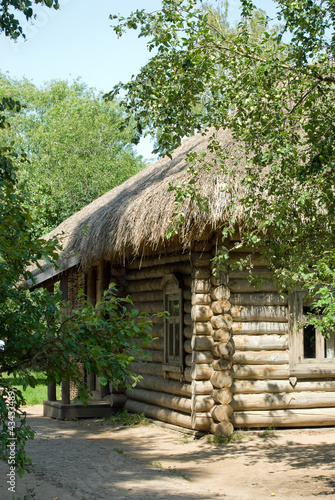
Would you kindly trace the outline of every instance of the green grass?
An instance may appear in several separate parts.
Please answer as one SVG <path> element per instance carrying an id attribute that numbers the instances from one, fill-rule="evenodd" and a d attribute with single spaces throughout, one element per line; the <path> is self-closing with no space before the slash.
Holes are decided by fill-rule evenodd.
<path id="1" fill-rule="evenodd" d="M 41 404 L 47 399 L 47 381 L 46 377 L 39 373 L 35 372 L 33 374 L 36 378 L 37 384 L 34 388 L 30 387 L 27 387 L 26 390 L 23 390 L 23 384 L 21 380 L 12 376 L 4 376 L 12 385 L 14 387 L 20 389 L 25 399 L 25 405 L 29 406 Z M 60 386 L 57 386 L 57 399 L 60 399 Z"/>
<path id="2" fill-rule="evenodd" d="M 149 424 L 149 423 L 144 414 L 134 414 L 130 413 L 124 408 L 112 415 L 107 417 L 103 420 L 102 425 L 107 423 L 113 426 L 131 426 L 143 424 L 145 425 Z"/>

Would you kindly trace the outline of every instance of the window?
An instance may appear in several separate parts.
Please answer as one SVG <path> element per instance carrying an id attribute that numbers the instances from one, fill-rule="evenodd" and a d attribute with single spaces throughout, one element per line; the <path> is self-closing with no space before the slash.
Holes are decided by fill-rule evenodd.
<path id="1" fill-rule="evenodd" d="M 173 371 L 182 373 L 184 367 L 183 330 L 183 295 L 181 279 L 175 274 L 169 274 L 164 277 L 162 281 L 162 287 L 164 291 L 164 310 L 168 312 L 169 316 L 164 321 L 164 363 L 163 367 L 165 371 Z"/>
<path id="2" fill-rule="evenodd" d="M 308 315 L 312 310 L 311 303 L 306 300 L 306 295 L 302 292 L 296 292 L 291 295 L 290 304 L 290 374 L 298 377 L 319 376 L 326 376 L 335 374 L 335 337 L 333 333 L 328 340 L 324 338 L 317 328 L 312 325 L 307 325 Z"/>

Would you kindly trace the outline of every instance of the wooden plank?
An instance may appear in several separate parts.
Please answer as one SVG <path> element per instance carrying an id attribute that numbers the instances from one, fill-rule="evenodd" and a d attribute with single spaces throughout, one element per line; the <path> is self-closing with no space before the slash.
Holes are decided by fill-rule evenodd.
<path id="1" fill-rule="evenodd" d="M 277 288 L 271 280 L 267 280 L 256 288 L 256 287 L 249 283 L 249 281 L 245 279 L 234 279 L 229 281 L 229 288 L 232 293 L 249 293 L 258 291 L 261 292 L 277 292 Z"/>

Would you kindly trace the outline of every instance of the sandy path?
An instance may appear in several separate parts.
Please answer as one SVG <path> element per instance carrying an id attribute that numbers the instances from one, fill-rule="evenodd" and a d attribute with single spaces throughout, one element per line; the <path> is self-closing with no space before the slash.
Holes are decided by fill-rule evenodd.
<path id="1" fill-rule="evenodd" d="M 34 473 L 17 480 L 15 500 L 77 500 L 118 500 L 130 498 L 135 500 L 154 499 L 160 500 L 175 499 L 187 500 L 223 498 L 227 500 L 300 499 L 308 500 L 335 498 L 335 429 L 276 431 L 262 436 L 256 433 L 245 434 L 241 441 L 218 447 L 208 444 L 207 437 L 198 439 L 151 424 L 128 428 L 124 427 L 112 428 L 97 421 L 85 420 L 71 422 L 55 421 L 41 416 L 42 408 L 38 406 L 28 409 L 30 424 L 37 432 L 36 439 L 28 444 L 27 449 L 35 465 Z M 0 500 L 12 500 L 14 496 L 7 491 L 6 476 L 8 469 L 7 464 L 0 464 Z M 29 489 L 33 489 L 34 496 L 28 496 Z"/>

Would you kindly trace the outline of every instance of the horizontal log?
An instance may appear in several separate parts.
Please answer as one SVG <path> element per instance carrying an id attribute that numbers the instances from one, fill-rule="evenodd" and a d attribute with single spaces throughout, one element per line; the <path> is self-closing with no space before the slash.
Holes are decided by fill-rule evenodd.
<path id="1" fill-rule="evenodd" d="M 246 279 L 236 279 L 232 280 L 229 280 L 229 286 L 231 293 L 247 293 L 259 291 L 260 292 L 277 292 L 277 289 L 272 280 L 267 280 L 263 283 L 257 286 L 257 288 L 253 285 Z"/>
<path id="2" fill-rule="evenodd" d="M 240 364 L 289 364 L 289 351 L 236 351 L 233 355 L 233 363 Z"/>
<path id="3" fill-rule="evenodd" d="M 182 274 L 190 274 L 192 270 L 190 263 L 183 262 L 185 263 L 177 263 L 157 266 L 142 268 L 144 269 L 136 269 L 127 271 L 126 275 L 126 279 L 129 281 L 156 278 L 161 278 L 167 274 L 175 272 Z"/>
<path id="4" fill-rule="evenodd" d="M 192 293 L 202 293 L 200 294 L 209 293 L 210 291 L 211 285 L 209 279 L 193 279 L 187 280 L 189 279 L 185 278 L 185 284 L 191 286 L 191 289 Z"/>
<path id="5" fill-rule="evenodd" d="M 206 279 L 210 280 L 211 275 L 210 264 L 209 262 L 206 267 L 194 267 L 192 271 L 192 278 L 195 279 Z"/>
<path id="6" fill-rule="evenodd" d="M 218 371 L 224 370 L 225 371 L 229 371 L 232 365 L 232 361 L 231 357 L 228 359 L 229 358 L 225 359 L 226 358 L 215 359 L 212 363 L 213 370 Z"/>
<path id="7" fill-rule="evenodd" d="M 218 422 L 213 422 L 211 426 L 211 433 L 216 434 L 217 434 L 229 437 L 233 434 L 234 430 L 232 423 L 228 422 L 222 422 L 216 423 Z"/>
<path id="8" fill-rule="evenodd" d="M 140 375 L 145 375 L 143 374 L 158 376 L 164 377 L 164 373 L 163 368 L 161 363 L 144 362 L 142 363 L 137 362 L 133 362 L 131 366 L 132 371 L 137 374 Z"/>
<path id="9" fill-rule="evenodd" d="M 190 261 L 190 257 L 188 253 L 180 254 L 182 253 L 177 253 L 169 255 L 163 255 L 155 257 L 143 258 L 135 259 L 132 261 L 127 262 L 126 267 L 128 269 L 140 269 L 148 267 L 158 266 L 173 263 L 177 263 L 181 262 Z"/>
<path id="10" fill-rule="evenodd" d="M 209 395 L 193 395 L 191 399 L 191 407 L 192 411 L 201 412 L 209 412 L 212 408 L 214 403 L 213 398 Z"/>
<path id="11" fill-rule="evenodd" d="M 221 404 L 226 405 L 230 403 L 232 399 L 232 394 L 230 388 L 224 388 L 220 389 L 213 389 L 211 395 L 214 401 Z"/>
<path id="12" fill-rule="evenodd" d="M 211 251 L 214 244 L 212 241 L 205 240 L 203 241 L 198 241 L 194 243 L 194 251 L 202 253 L 207 251 Z"/>
<path id="13" fill-rule="evenodd" d="M 186 397 L 191 397 L 193 393 L 191 384 L 187 383 L 180 382 L 175 380 L 170 380 L 166 378 L 150 376 L 151 375 L 146 375 L 137 383 L 136 387 L 142 389 L 146 389 L 156 391 L 160 391 L 166 393 L 173 394 Z"/>
<path id="14" fill-rule="evenodd" d="M 229 280 L 236 279 L 247 279 L 250 277 L 250 273 L 248 269 L 242 269 L 244 270 L 236 269 L 228 269 L 228 274 Z M 267 278 L 271 279 L 273 275 L 273 274 L 269 269 L 268 267 L 257 267 L 252 270 L 252 275 L 261 278 Z"/>
<path id="15" fill-rule="evenodd" d="M 252 305 L 248 306 L 236 305 L 231 308 L 230 313 L 234 321 L 256 321 L 265 322 L 269 321 L 274 322 L 288 322 L 288 310 L 286 306 L 254 306 Z"/>
<path id="16" fill-rule="evenodd" d="M 212 418 L 210 414 L 211 413 L 199 412 L 192 412 L 191 418 L 192 428 L 192 429 L 197 430 L 209 431 L 211 427 L 212 423 Z"/>
<path id="17" fill-rule="evenodd" d="M 331 392 L 292 392 L 290 393 L 279 393 L 239 394 L 235 394 L 232 401 L 233 408 L 238 411 L 250 409 L 271 409 L 294 408 L 308 408 L 331 407 L 335 407 L 335 393 Z"/>
<path id="18" fill-rule="evenodd" d="M 185 428 L 192 429 L 191 416 L 186 414 L 181 413 L 165 408 L 161 408 L 154 405 L 148 404 L 130 399 L 128 399 L 124 407 L 129 411 L 134 413 L 145 414 L 147 417 L 155 419 L 175 425 Z"/>
<path id="19" fill-rule="evenodd" d="M 285 365 L 233 365 L 232 370 L 232 374 L 234 378 L 241 379 L 281 379 L 289 377 L 289 364 Z"/>
<path id="20" fill-rule="evenodd" d="M 126 396 L 130 399 L 134 399 L 134 400 L 167 408 L 180 411 L 186 413 L 191 413 L 191 399 L 189 398 L 174 395 L 155 391 L 140 389 L 134 389 L 131 391 L 126 389 Z"/>
<path id="21" fill-rule="evenodd" d="M 163 351 L 164 347 L 164 339 L 162 338 L 158 338 L 148 344 L 148 349 L 151 350 L 159 351 Z"/>
<path id="22" fill-rule="evenodd" d="M 218 285 L 220 286 L 214 287 L 212 288 L 210 294 L 213 301 L 222 300 L 224 299 L 229 300 L 230 294 L 230 289 L 227 287 L 223 285 Z"/>
<path id="23" fill-rule="evenodd" d="M 210 265 L 212 258 L 212 253 L 210 252 L 205 252 L 203 253 L 193 253 L 191 259 L 193 265 L 197 267 L 203 267 L 210 266 Z"/>
<path id="24" fill-rule="evenodd" d="M 211 352 L 209 351 L 193 351 L 192 354 L 189 354 L 185 356 L 185 362 L 186 366 L 191 366 L 194 364 L 211 364 L 213 360 L 213 356 Z"/>
<path id="25" fill-rule="evenodd" d="M 201 364 L 197 364 L 190 367 L 185 368 L 184 373 L 184 374 L 186 381 L 189 377 L 194 380 L 205 380 L 210 379 L 211 376 L 213 372 L 213 369 L 211 365 Z"/>
<path id="26" fill-rule="evenodd" d="M 266 305 L 271 306 L 288 305 L 288 298 L 281 295 L 277 293 L 259 293 L 255 292 L 253 293 L 249 293 L 231 294 L 230 301 L 232 305 L 242 305 L 246 306 L 249 305 L 258 306 L 256 305 L 264 306 Z"/>
<path id="27" fill-rule="evenodd" d="M 231 332 L 230 328 L 221 328 L 219 329 L 215 329 L 213 332 L 213 339 L 216 341 L 221 342 L 219 341 L 228 342 L 231 338 Z"/>
<path id="28" fill-rule="evenodd" d="M 131 295 L 132 302 L 133 300 L 134 304 L 136 304 L 144 302 L 155 302 L 160 301 L 163 305 L 163 291 L 161 290 L 154 290 L 156 291 L 152 291 L 134 292 Z"/>
<path id="29" fill-rule="evenodd" d="M 135 307 L 139 309 L 140 312 L 143 312 L 151 314 L 156 314 L 164 311 L 164 306 L 162 301 L 157 301 L 159 302 L 150 302 L 138 303 L 134 303 Z"/>
<path id="30" fill-rule="evenodd" d="M 192 305 L 199 305 L 197 304 L 207 305 L 211 304 L 212 300 L 209 293 L 192 293 L 192 300 L 191 298 Z"/>
<path id="31" fill-rule="evenodd" d="M 252 254 L 249 256 L 246 254 L 249 252 L 244 252 L 240 250 L 238 251 L 231 251 L 229 257 L 229 261 L 230 263 L 240 261 L 242 258 L 243 260 L 247 259 L 247 265 L 251 265 L 255 267 L 266 267 L 267 265 L 266 259 L 259 254 Z"/>
<path id="32" fill-rule="evenodd" d="M 194 326 L 194 333 L 197 335 L 212 335 L 213 331 L 213 326 L 212 328 L 211 322 L 196 322 Z"/>
<path id="33" fill-rule="evenodd" d="M 143 361 L 151 361 L 155 363 L 162 363 L 164 360 L 164 355 L 163 351 L 158 351 L 145 349 L 143 355 L 143 356 L 135 353 L 137 352 L 132 352 L 133 356 L 134 354 L 138 360 Z"/>
<path id="34" fill-rule="evenodd" d="M 270 334 L 285 334 L 288 330 L 288 323 L 272 322 L 268 321 L 242 322 L 238 322 L 234 321 L 232 327 L 233 333 L 238 334 L 255 334 L 253 335 L 269 333 Z"/>
<path id="35" fill-rule="evenodd" d="M 212 337 L 211 336 L 201 335 L 194 335 L 191 340 L 191 346 L 192 350 L 197 351 L 202 351 L 211 350 L 213 343 L 214 342 Z"/>
<path id="36" fill-rule="evenodd" d="M 224 421 L 231 421 L 234 412 L 232 406 L 225 404 L 221 404 L 219 405 L 214 405 L 211 411 L 211 415 L 214 420 L 219 422 Z"/>
<path id="37" fill-rule="evenodd" d="M 192 393 L 192 394 L 196 395 L 197 394 L 211 394 L 213 387 L 210 381 L 208 380 L 193 380 L 191 385 Z"/>
<path id="38" fill-rule="evenodd" d="M 134 292 L 152 291 L 154 290 L 158 292 L 161 292 L 161 279 L 157 278 L 159 279 L 143 280 L 135 281 L 128 284 L 127 289 L 127 291 L 131 294 Z"/>
<path id="39" fill-rule="evenodd" d="M 225 315 L 221 315 L 213 316 L 211 319 L 211 323 L 214 329 L 218 329 L 223 328 L 229 329 L 233 326 L 233 322 L 232 317 L 228 314 L 223 314 Z"/>
<path id="40" fill-rule="evenodd" d="M 193 321 L 198 322 L 205 322 L 209 321 L 212 317 L 213 313 L 210 306 L 202 305 L 193 305 L 192 308 L 191 317 Z"/>
<path id="41" fill-rule="evenodd" d="M 263 428 L 272 425 L 277 428 L 280 427 L 305 427 L 322 426 L 335 425 L 335 408 L 319 408 L 315 409 L 297 409 L 279 410 L 247 411 L 234 413 L 233 422 L 235 427 L 246 428 Z"/>
<path id="42" fill-rule="evenodd" d="M 280 350 L 288 348 L 288 334 L 282 335 L 279 334 L 267 335 L 262 334 L 258 335 L 236 335 L 236 334 L 232 336 L 232 342 L 234 345 L 236 350 L 247 350 L 251 349 L 260 350 Z"/>
<path id="43" fill-rule="evenodd" d="M 283 392 L 287 393 L 305 391 L 330 391 L 335 393 L 335 381 L 298 381 L 294 387 L 292 385 L 288 380 L 258 380 L 260 381 L 235 380 L 230 390 L 234 393 L 244 393 L 248 394 L 259 393 L 274 393 Z"/>
<path id="44" fill-rule="evenodd" d="M 219 389 L 224 388 L 229 388 L 231 385 L 233 381 L 232 376 L 231 376 L 229 371 L 214 371 L 211 377 L 210 376 L 210 381 L 214 387 Z"/>
<path id="45" fill-rule="evenodd" d="M 110 399 L 111 407 L 116 408 L 122 408 L 125 404 L 127 400 L 127 397 L 123 394 L 112 394 L 110 397 Z"/>
<path id="46" fill-rule="evenodd" d="M 192 305 L 191 301 L 185 301 L 183 307 L 184 312 L 190 314 L 192 310 Z"/>
<path id="47" fill-rule="evenodd" d="M 211 307 L 214 314 L 221 314 L 229 312 L 231 307 L 229 300 L 225 299 L 222 299 L 212 302 Z"/>

